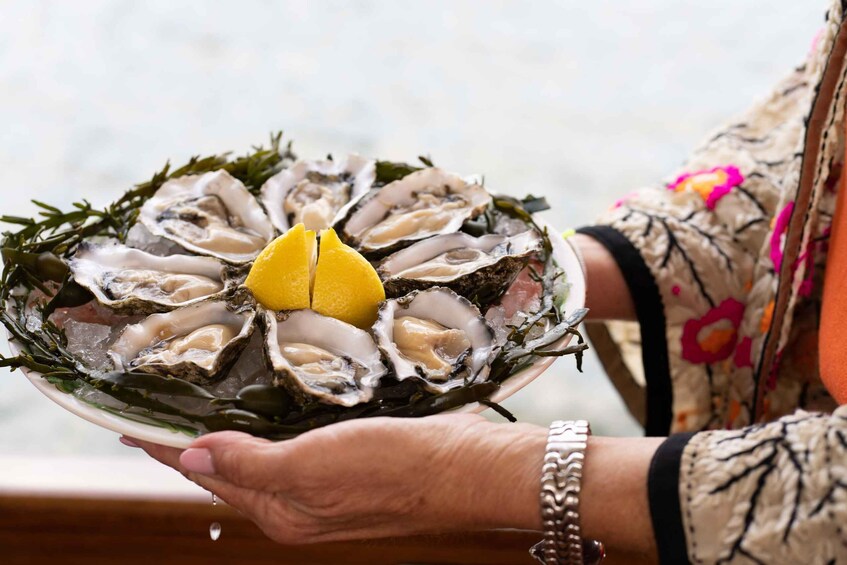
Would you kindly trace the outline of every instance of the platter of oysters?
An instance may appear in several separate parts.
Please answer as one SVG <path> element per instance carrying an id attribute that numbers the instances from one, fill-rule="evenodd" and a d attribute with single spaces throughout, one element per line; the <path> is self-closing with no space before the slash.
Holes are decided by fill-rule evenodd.
<path id="1" fill-rule="evenodd" d="M 79 417 L 128 436 L 182 448 L 201 434 L 230 428 L 277 440 L 340 421 L 377 416 L 416 417 L 447 411 L 480 411 L 489 407 L 511 419 L 499 403 L 542 373 L 559 356 L 575 354 L 579 366 L 585 345 L 576 328 L 584 317 L 585 284 L 579 260 L 564 239 L 534 213 L 547 208 L 544 198 L 498 196 L 481 179 L 447 172 L 421 156 L 419 165 L 369 159 L 356 155 L 299 160 L 277 134 L 269 146 L 235 159 L 228 154 L 194 158 L 180 169 L 165 168 L 102 210 L 82 201 L 68 212 L 38 201 L 39 218 L 1 217 L 14 228 L 3 234 L 2 322 L 10 337 L 12 357 L 0 357 L 0 366 L 20 368 L 41 392 Z"/>

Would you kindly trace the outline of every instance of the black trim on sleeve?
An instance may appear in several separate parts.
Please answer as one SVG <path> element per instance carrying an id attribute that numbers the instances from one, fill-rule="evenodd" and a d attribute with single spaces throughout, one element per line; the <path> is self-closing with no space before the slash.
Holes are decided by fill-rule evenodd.
<path id="1" fill-rule="evenodd" d="M 614 258 L 623 274 L 633 300 L 641 332 L 642 360 L 646 382 L 646 411 L 645 436 L 666 436 L 670 430 L 672 418 L 672 392 L 666 336 L 666 323 L 661 295 L 652 273 L 637 249 L 621 232 L 609 226 L 600 225 L 580 228 L 577 232 L 592 237 L 604 246 Z"/>
<path id="2" fill-rule="evenodd" d="M 660 445 L 652 459 L 648 476 L 648 492 L 650 511 L 660 564 L 680 564 L 689 563 L 685 534 L 683 526 L 679 492 L 679 482 L 680 466 L 683 450 L 694 433 L 679 433 L 671 436 Z"/>

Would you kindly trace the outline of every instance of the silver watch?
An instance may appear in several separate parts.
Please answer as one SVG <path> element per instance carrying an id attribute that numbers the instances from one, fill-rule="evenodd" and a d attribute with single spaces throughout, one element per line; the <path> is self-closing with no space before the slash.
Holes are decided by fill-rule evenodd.
<path id="1" fill-rule="evenodd" d="M 579 507 L 581 482 L 590 427 L 586 420 L 571 421 L 556 421 L 551 424 L 542 471 L 540 500 L 542 521 L 544 530 L 544 540 L 534 546 L 530 552 L 541 563 L 548 565 L 593 565 L 600 562 L 605 556 L 603 545 L 595 540 L 583 540 L 581 536 Z"/>

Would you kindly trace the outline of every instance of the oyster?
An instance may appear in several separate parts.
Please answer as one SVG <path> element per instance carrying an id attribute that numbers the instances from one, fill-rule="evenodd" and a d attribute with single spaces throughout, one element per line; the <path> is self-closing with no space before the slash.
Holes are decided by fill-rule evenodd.
<path id="1" fill-rule="evenodd" d="M 299 161 L 269 179 L 262 187 L 261 199 L 270 219 L 278 231 L 284 232 L 297 223 L 304 223 L 307 230 L 319 231 L 330 227 L 338 212 L 352 200 L 369 190 L 375 179 L 375 161 L 353 154 L 339 160 Z"/>
<path id="2" fill-rule="evenodd" d="M 384 255 L 422 239 L 436 235 L 457 232 L 465 221 L 482 213 L 491 202 L 491 197 L 481 185 L 467 182 L 461 178 L 437 168 L 427 168 L 408 175 L 366 195 L 353 203 L 337 220 L 336 230 L 343 234 L 343 238 L 363 254 Z"/>
<path id="3" fill-rule="evenodd" d="M 445 392 L 471 382 L 481 382 L 487 378 L 495 351 L 494 332 L 475 306 L 466 299 L 444 287 L 434 287 L 424 291 L 415 291 L 401 298 L 386 300 L 379 309 L 379 317 L 372 329 L 380 349 L 391 365 L 397 379 L 418 378 L 423 380 L 427 388 L 434 392 Z"/>
<path id="4" fill-rule="evenodd" d="M 246 345 L 254 329 L 255 311 L 248 309 L 234 311 L 218 300 L 207 300 L 169 312 L 150 315 L 141 322 L 126 327 L 109 351 L 115 366 L 118 370 L 136 370 L 179 377 L 195 383 L 206 384 L 216 381 L 224 375 Z"/>
<path id="5" fill-rule="evenodd" d="M 301 398 L 316 398 L 326 403 L 350 406 L 369 401 L 380 379 L 386 372 L 380 353 L 369 333 L 337 319 L 321 315 L 311 310 L 297 310 L 283 313 L 265 312 L 264 319 L 266 330 L 266 351 L 275 376 L 275 383 L 285 387 Z"/>
<path id="6" fill-rule="evenodd" d="M 121 245 L 99 245 L 83 241 L 68 262 L 75 282 L 91 291 L 100 303 L 116 310 L 137 313 L 147 313 L 170 310 L 191 304 L 219 294 L 225 290 L 225 267 L 219 260 L 209 257 L 178 255 L 163 257 Z"/>
<path id="7" fill-rule="evenodd" d="M 541 239 L 532 229 L 516 236 L 486 235 L 478 238 L 464 233 L 445 234 L 421 241 L 391 255 L 380 262 L 377 269 L 388 295 L 394 297 L 436 285 L 445 286 L 466 297 L 485 296 L 496 296 L 511 283 L 530 258 L 541 250 Z"/>
<path id="8" fill-rule="evenodd" d="M 254 259 L 272 238 L 274 234 L 273 226 L 256 199 L 241 182 L 222 170 L 198 175 L 185 176 L 167 181 L 141 208 L 139 219 L 152 234 L 170 239 L 190 251 L 205 255 L 210 255 L 232 263 L 244 263 Z"/>

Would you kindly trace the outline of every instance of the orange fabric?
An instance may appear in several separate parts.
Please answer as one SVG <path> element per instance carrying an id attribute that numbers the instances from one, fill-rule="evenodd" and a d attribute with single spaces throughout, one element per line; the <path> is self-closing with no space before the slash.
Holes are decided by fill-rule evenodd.
<path id="1" fill-rule="evenodd" d="M 847 176 L 846 172 L 842 177 L 829 246 L 825 275 L 819 345 L 820 371 L 822 380 L 829 391 L 839 404 L 847 404 L 847 224 Z"/>

